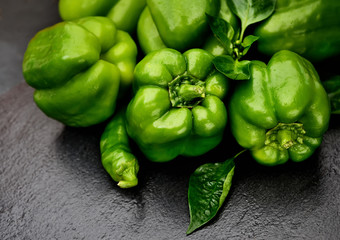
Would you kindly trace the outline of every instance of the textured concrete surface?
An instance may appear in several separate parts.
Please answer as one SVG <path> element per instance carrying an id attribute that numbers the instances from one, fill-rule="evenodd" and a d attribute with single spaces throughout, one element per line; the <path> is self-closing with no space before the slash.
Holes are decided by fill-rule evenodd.
<path id="1" fill-rule="evenodd" d="M 87 239 L 91 240 L 96 239 L 339 239 L 340 232 L 340 117 L 333 116 L 329 130 L 325 135 L 322 145 L 310 159 L 300 164 L 289 163 L 283 166 L 269 168 L 258 165 L 246 153 L 237 160 L 234 180 L 230 194 L 217 217 L 208 225 L 189 236 L 184 235 L 189 223 L 189 213 L 187 201 L 187 191 L 189 176 L 195 168 L 205 161 L 221 161 L 235 154 L 238 150 L 233 140 L 228 138 L 213 152 L 197 159 L 187 159 L 181 158 L 167 164 L 154 164 L 147 161 L 136 151 L 140 161 L 139 186 L 133 189 L 123 190 L 118 188 L 101 166 L 99 151 L 99 141 L 104 125 L 83 129 L 70 128 L 48 118 L 37 108 L 32 99 L 33 89 L 24 84 L 21 72 L 21 59 L 29 39 L 39 30 L 58 21 L 57 2 L 52 0 L 0 0 L 0 166 L 0 239 Z"/>

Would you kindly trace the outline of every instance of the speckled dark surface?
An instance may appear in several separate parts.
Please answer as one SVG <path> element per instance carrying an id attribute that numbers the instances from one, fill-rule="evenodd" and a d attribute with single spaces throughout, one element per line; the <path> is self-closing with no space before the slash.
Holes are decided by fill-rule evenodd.
<path id="1" fill-rule="evenodd" d="M 217 217 L 208 225 L 187 237 L 185 233 L 189 222 L 189 212 L 187 202 L 187 191 L 189 175 L 202 161 L 221 161 L 237 152 L 231 141 L 227 140 L 213 152 L 199 159 L 181 159 L 165 164 L 154 164 L 140 158 L 141 171 L 139 175 L 140 183 L 137 188 L 125 190 L 119 189 L 102 168 L 99 153 L 99 141 L 104 125 L 83 129 L 70 128 L 46 117 L 35 105 L 32 99 L 33 90 L 24 83 L 21 74 L 21 59 L 28 41 L 38 30 L 58 21 L 57 8 L 57 1 L 47 0 L 0 0 L 0 179 L 0 239 L 173 239 L 335 239 L 339 239 L 340 233 L 340 118 L 333 115 L 329 131 L 325 135 L 322 145 L 310 159 L 300 164 L 289 163 L 283 166 L 272 168 L 263 167 L 257 164 L 246 154 L 237 159 L 235 176 L 230 194 Z"/>

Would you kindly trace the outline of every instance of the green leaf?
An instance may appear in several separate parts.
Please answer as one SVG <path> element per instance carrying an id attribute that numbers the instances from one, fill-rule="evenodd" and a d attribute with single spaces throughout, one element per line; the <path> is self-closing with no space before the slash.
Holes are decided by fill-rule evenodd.
<path id="1" fill-rule="evenodd" d="M 234 14 L 235 14 L 240 18 L 241 22 L 242 29 L 241 33 L 241 37 L 240 39 L 242 40 L 245 29 L 250 25 L 254 23 L 259 22 L 267 18 L 272 14 L 275 9 L 276 0 L 228 0 L 228 4 Z"/>
<path id="2" fill-rule="evenodd" d="M 221 55 L 223 56 L 218 56 L 213 59 L 213 63 L 216 69 L 223 74 L 229 78 L 235 80 L 249 80 L 250 78 L 250 67 L 251 61 L 247 61 L 247 60 L 242 61 L 234 60 L 231 56 L 225 55 Z"/>
<path id="3" fill-rule="evenodd" d="M 328 94 L 329 100 L 330 98 L 331 110 L 332 114 L 340 114 L 340 75 L 336 76 L 334 76 L 334 77 L 326 81 L 322 82 L 323 85 L 325 89 Z"/>
<path id="4" fill-rule="evenodd" d="M 211 163 L 205 164 L 196 169 L 194 173 L 190 176 L 188 196 L 190 215 L 190 224 L 187 231 L 188 235 L 211 220 L 215 216 L 222 205 L 230 189 L 235 166 L 233 157 L 221 163 Z"/>
<path id="5" fill-rule="evenodd" d="M 228 77 L 229 77 L 229 75 L 233 73 L 235 62 L 235 61 L 231 56 L 227 55 L 221 55 L 223 56 L 218 56 L 213 59 L 213 63 L 216 69 L 220 72 Z"/>
<path id="6" fill-rule="evenodd" d="M 242 48 L 243 46 L 242 56 L 244 56 L 248 51 L 253 43 L 259 39 L 259 37 L 257 36 L 251 35 L 247 35 L 249 36 L 246 36 L 241 44 Z"/>
<path id="7" fill-rule="evenodd" d="M 233 27 L 227 22 L 223 19 L 206 14 L 207 16 L 209 25 L 214 35 L 225 49 L 230 56 L 233 52 L 233 40 L 235 33 Z"/>

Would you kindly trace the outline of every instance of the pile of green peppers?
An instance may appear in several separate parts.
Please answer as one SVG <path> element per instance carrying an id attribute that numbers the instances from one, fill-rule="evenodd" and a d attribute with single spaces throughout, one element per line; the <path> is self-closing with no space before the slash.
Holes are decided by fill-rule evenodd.
<path id="1" fill-rule="evenodd" d="M 248 78 L 234 78 L 220 70 L 215 64 L 216 57 L 230 55 L 239 63 L 240 49 L 245 54 L 251 44 L 241 43 L 244 24 L 239 21 L 234 0 L 59 0 L 60 22 L 37 33 L 28 44 L 23 61 L 23 74 L 28 84 L 35 89 L 34 100 L 39 108 L 48 116 L 69 126 L 86 127 L 102 123 L 107 125 L 100 141 L 103 166 L 121 188 L 135 187 L 138 183 L 139 164 L 130 146 L 131 139 L 146 158 L 154 162 L 168 162 L 180 156 L 193 157 L 202 155 L 212 150 L 221 143 L 228 126 L 237 143 L 249 152 L 254 159 L 261 164 L 271 166 L 282 164 L 290 160 L 298 162 L 308 159 L 321 144 L 323 134 L 327 131 L 331 113 L 339 113 L 339 82 L 326 92 L 318 73 L 313 65 L 340 55 L 340 19 L 337 15 L 340 10 L 340 0 L 309 0 L 305 1 L 277 0 L 273 13 L 266 19 L 255 24 L 250 31 L 258 37 L 258 48 L 251 49 L 253 60 L 244 62 Z M 236 41 L 226 46 L 211 28 L 210 16 L 227 23 L 218 29 Z M 330 104 L 330 90 L 335 103 Z"/>

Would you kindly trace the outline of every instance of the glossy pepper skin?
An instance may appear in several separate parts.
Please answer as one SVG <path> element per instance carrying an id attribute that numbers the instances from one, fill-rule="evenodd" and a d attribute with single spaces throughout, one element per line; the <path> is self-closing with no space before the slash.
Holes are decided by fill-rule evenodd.
<path id="1" fill-rule="evenodd" d="M 125 110 L 121 109 L 115 114 L 106 127 L 101 137 L 100 143 L 101 157 L 102 162 L 103 166 L 108 173 L 114 181 L 118 182 L 118 186 L 122 188 L 130 188 L 135 186 L 138 184 L 138 180 L 137 176 L 139 169 L 139 165 L 137 160 L 131 151 L 129 144 L 129 138 L 126 130 L 125 121 Z"/>
<path id="2" fill-rule="evenodd" d="M 255 35 L 259 36 L 258 45 L 259 51 L 271 55 L 280 50 L 291 50 L 305 57 L 311 61 L 320 61 L 333 56 L 340 54 L 340 1 L 336 0 L 308 0 L 304 1 L 286 0 L 278 0 L 274 14 L 270 18 L 266 20 L 259 26 L 255 29 Z"/>
<path id="3" fill-rule="evenodd" d="M 230 122 L 233 135 L 239 144 L 250 151 L 255 160 L 264 165 L 276 165 L 284 163 L 290 159 L 297 162 L 303 161 L 311 156 L 315 150 L 321 143 L 322 137 L 328 127 L 328 123 L 330 118 L 330 107 L 327 95 L 312 64 L 302 57 L 290 51 L 282 50 L 274 55 L 266 66 L 263 62 L 253 62 L 251 66 L 251 79 L 238 84 L 230 100 L 229 109 Z"/>
<path id="4" fill-rule="evenodd" d="M 129 33 L 133 33 L 136 28 L 138 19 L 140 14 L 144 8 L 146 4 L 146 0 L 59 0 L 59 11 L 60 15 L 63 20 L 73 20 L 84 17 L 91 16 L 106 16 L 112 20 L 115 24 L 118 29 L 125 31 Z"/>
<path id="5" fill-rule="evenodd" d="M 39 108 L 48 116 L 70 126 L 83 127 L 92 125 L 102 122 L 112 115 L 114 111 L 118 94 L 122 94 L 131 85 L 133 77 L 133 71 L 136 63 L 137 49 L 136 45 L 128 33 L 116 30 L 115 26 L 110 19 L 103 17 L 88 17 L 72 21 L 62 22 L 42 30 L 35 35 L 28 45 L 23 62 L 23 74 L 28 84 L 36 89 L 34 99 Z"/>
<path id="6" fill-rule="evenodd" d="M 220 9 L 220 0 L 169 0 L 165 1 L 153 0 L 147 0 L 147 5 L 140 17 L 137 27 L 137 34 L 140 45 L 144 53 L 146 54 L 152 51 L 168 47 L 183 52 L 191 48 L 197 47 L 201 46 L 209 31 L 209 27 L 207 21 L 206 13 L 216 16 Z"/>
<path id="7" fill-rule="evenodd" d="M 197 156 L 207 152 L 220 143 L 227 120 L 227 111 L 222 100 L 226 94 L 228 87 L 227 79 L 221 74 L 215 70 L 212 63 L 213 55 L 201 49 L 195 49 L 189 50 L 182 54 L 176 50 L 165 48 L 151 53 L 138 63 L 135 69 L 135 76 L 134 85 L 135 95 L 128 105 L 126 114 L 128 135 L 133 138 L 146 157 L 151 161 L 160 162 L 170 161 L 179 155 L 190 156 Z"/>

